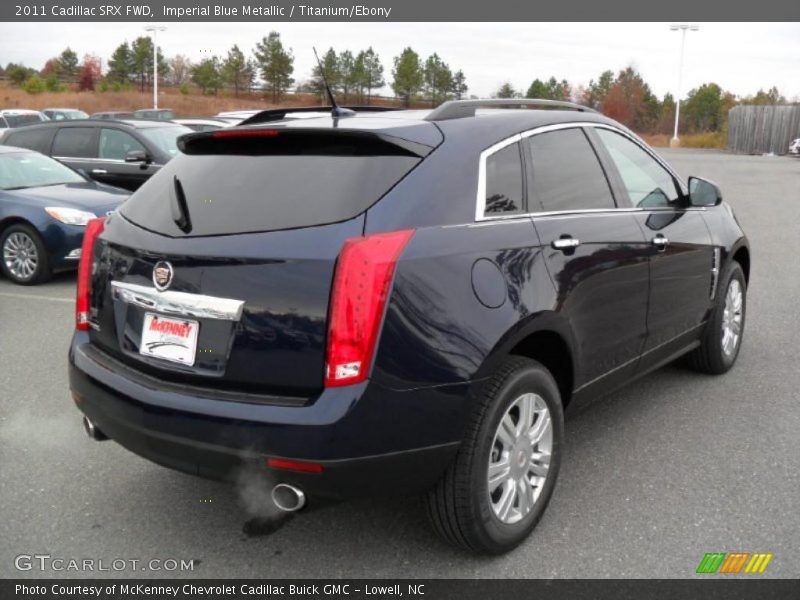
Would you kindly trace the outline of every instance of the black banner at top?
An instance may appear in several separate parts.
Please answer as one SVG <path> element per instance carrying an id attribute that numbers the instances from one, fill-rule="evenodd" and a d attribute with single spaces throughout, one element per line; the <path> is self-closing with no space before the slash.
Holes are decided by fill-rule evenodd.
<path id="1" fill-rule="evenodd" d="M 671 0 L 667 2 L 644 2 L 640 0 L 574 0 L 570 2 L 554 2 L 547 0 L 454 0 L 435 2 L 428 0 L 235 0 L 4 0 L 0 5 L 0 21 L 23 22 L 52 21 L 121 21 L 198 22 L 203 21 L 254 22 L 469 22 L 544 21 L 671 21 L 679 20 L 704 21 L 800 21 L 800 3 L 796 0 L 760 0 L 756 3 L 743 0 Z"/>

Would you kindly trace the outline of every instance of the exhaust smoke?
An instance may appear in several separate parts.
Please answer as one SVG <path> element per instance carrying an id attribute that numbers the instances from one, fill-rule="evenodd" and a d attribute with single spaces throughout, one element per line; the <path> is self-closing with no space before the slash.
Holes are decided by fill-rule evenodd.
<path id="1" fill-rule="evenodd" d="M 272 500 L 272 490 L 278 482 L 274 481 L 265 471 L 252 464 L 244 464 L 239 470 L 235 477 L 235 488 L 239 501 L 249 518 L 243 525 L 243 533 L 249 537 L 254 537 L 270 535 L 281 528 L 292 518 L 293 514 L 279 509 Z"/>

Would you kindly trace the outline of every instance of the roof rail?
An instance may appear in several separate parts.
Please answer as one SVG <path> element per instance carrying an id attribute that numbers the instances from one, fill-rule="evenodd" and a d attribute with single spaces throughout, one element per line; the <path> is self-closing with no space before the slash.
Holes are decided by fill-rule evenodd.
<path id="1" fill-rule="evenodd" d="M 457 100 L 445 102 L 429 114 L 424 120 L 433 121 L 439 121 L 476 116 L 476 109 L 484 107 L 490 108 L 494 107 L 511 108 L 545 108 L 577 110 L 583 112 L 598 112 L 589 107 L 570 102 L 542 99 L 513 98 L 497 99 Z"/>
<path id="2" fill-rule="evenodd" d="M 295 113 L 314 112 L 321 112 L 330 113 L 332 106 L 318 106 L 314 107 L 304 107 L 273 109 L 264 110 L 246 119 L 237 125 L 249 125 L 282 120 L 289 114 Z M 344 106 L 339 108 L 345 108 L 357 112 L 383 112 L 401 110 L 400 108 L 379 106 Z"/>

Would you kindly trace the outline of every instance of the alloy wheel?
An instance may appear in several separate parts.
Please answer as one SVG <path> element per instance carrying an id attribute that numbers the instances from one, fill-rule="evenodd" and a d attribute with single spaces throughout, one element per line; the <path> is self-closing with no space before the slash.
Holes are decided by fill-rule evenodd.
<path id="1" fill-rule="evenodd" d="M 39 257 L 37 248 L 33 239 L 27 233 L 20 231 L 15 231 L 8 236 L 3 245 L 3 261 L 8 271 L 16 278 L 24 281 L 32 278 L 36 273 L 39 263 Z"/>
<path id="2" fill-rule="evenodd" d="M 743 309 L 743 291 L 740 282 L 736 279 L 731 279 L 726 295 L 722 321 L 721 343 L 724 354 L 729 357 L 734 355 L 739 343 L 741 336 Z"/>
<path id="3" fill-rule="evenodd" d="M 489 501 L 495 515 L 502 523 L 511 524 L 519 522 L 532 510 L 540 495 L 547 478 L 553 446 L 553 431 L 549 409 L 543 398 L 537 394 L 529 393 L 516 398 L 501 420 L 494 437 L 488 467 L 487 477 Z"/>

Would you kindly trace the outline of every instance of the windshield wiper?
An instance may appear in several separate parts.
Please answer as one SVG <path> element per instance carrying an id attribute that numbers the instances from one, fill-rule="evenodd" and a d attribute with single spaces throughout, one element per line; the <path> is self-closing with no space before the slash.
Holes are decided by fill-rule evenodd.
<path id="1" fill-rule="evenodd" d="M 173 220 L 182 232 L 187 234 L 191 232 L 192 226 L 188 210 L 188 206 L 183 188 L 177 176 L 174 176 L 173 185 L 173 193 L 171 194 L 171 211 Z"/>

